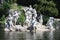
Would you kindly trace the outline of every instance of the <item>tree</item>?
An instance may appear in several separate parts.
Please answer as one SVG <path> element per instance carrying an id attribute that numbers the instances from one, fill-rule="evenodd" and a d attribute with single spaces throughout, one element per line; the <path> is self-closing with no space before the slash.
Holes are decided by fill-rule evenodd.
<path id="1" fill-rule="evenodd" d="M 37 3 L 32 6 L 35 8 L 36 8 L 37 12 L 43 14 L 43 15 L 52 16 L 57 16 L 58 15 L 58 11 L 56 7 L 56 5 L 53 0 L 48 0 L 50 1 L 44 0 L 37 0 Z"/>
<path id="2" fill-rule="evenodd" d="M 56 6 L 59 12 L 58 11 L 58 16 L 56 17 L 60 18 L 60 0 L 54 0 L 54 1 L 56 4 Z"/>
<path id="3" fill-rule="evenodd" d="M 32 6 L 37 10 L 38 15 L 39 14 L 43 14 L 45 16 L 43 18 L 44 22 L 42 23 L 46 24 L 47 21 L 50 16 L 54 17 L 57 16 L 58 16 L 58 11 L 56 7 L 56 5 L 53 0 L 37 0 L 37 3 Z"/>
<path id="4" fill-rule="evenodd" d="M 8 12 L 9 8 L 9 4 L 5 2 L 2 4 L 0 4 L 0 15 L 1 13 L 0 17 L 1 19 L 4 14 L 6 18 L 7 15 L 8 16 L 7 10 Z"/>
<path id="5" fill-rule="evenodd" d="M 16 3 L 18 1 L 16 0 L 4 0 L 8 3 Z"/>

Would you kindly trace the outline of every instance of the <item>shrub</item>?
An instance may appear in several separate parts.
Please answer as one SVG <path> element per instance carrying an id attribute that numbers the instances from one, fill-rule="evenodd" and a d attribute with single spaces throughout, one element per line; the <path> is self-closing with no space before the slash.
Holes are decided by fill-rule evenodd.
<path id="1" fill-rule="evenodd" d="M 18 19 L 17 22 L 21 23 L 23 26 L 23 24 L 25 20 L 25 15 L 23 11 L 21 11 L 21 14 Z"/>

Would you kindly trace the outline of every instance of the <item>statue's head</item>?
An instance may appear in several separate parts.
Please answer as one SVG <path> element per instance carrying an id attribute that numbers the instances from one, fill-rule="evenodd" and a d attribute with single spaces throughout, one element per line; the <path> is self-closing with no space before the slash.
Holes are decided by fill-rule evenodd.
<path id="1" fill-rule="evenodd" d="M 9 16 L 10 17 L 11 17 L 10 13 Z"/>
<path id="2" fill-rule="evenodd" d="M 32 5 L 29 5 L 30 8 L 32 8 Z"/>
<path id="3" fill-rule="evenodd" d="M 51 20 L 54 20 L 54 17 L 50 17 Z"/>

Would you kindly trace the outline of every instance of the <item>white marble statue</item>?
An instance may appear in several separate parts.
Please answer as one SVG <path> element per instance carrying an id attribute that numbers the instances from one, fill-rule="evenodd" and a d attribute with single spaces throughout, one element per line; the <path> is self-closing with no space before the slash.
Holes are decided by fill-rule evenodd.
<path id="1" fill-rule="evenodd" d="M 29 11 L 33 11 L 33 9 L 31 5 L 29 5 Z"/>
<path id="2" fill-rule="evenodd" d="M 30 5 L 29 9 L 26 10 L 25 14 L 26 18 L 25 16 L 26 19 L 25 22 L 29 28 L 32 20 L 32 12 L 31 11 L 33 10 L 31 6 Z"/>
<path id="3" fill-rule="evenodd" d="M 46 25 L 49 25 L 51 30 L 52 28 L 53 30 L 53 27 L 54 17 L 50 17 Z"/>
<path id="4" fill-rule="evenodd" d="M 34 26 L 34 28 L 36 24 L 36 20 L 37 14 L 36 9 L 33 9 L 31 5 L 30 4 L 29 9 L 25 10 L 24 8 L 25 12 L 26 10 L 25 14 L 26 18 L 25 23 L 29 26 L 27 27 L 31 27 Z"/>
<path id="5" fill-rule="evenodd" d="M 20 14 L 21 13 L 17 10 L 14 10 L 13 17 L 13 22 L 15 26 L 17 21 L 17 20 Z"/>
<path id="6" fill-rule="evenodd" d="M 5 21 L 5 23 L 6 27 L 4 27 L 10 29 L 13 25 L 12 19 L 14 18 L 10 16 L 12 15 L 10 15 Z"/>
<path id="7" fill-rule="evenodd" d="M 36 25 L 36 21 L 37 13 L 35 9 L 33 9 L 32 18 L 33 27 L 37 26 Z"/>
<path id="8" fill-rule="evenodd" d="M 29 27 L 31 19 L 32 15 L 31 17 L 31 13 L 32 12 L 28 11 L 24 14 L 26 15 L 26 19 L 25 21 Z"/>
<path id="9" fill-rule="evenodd" d="M 17 20 L 20 14 L 20 12 L 19 11 L 14 9 L 10 9 L 9 12 L 9 14 L 5 21 L 5 30 L 9 29 L 10 31 L 12 27 L 16 25 Z"/>
<path id="10" fill-rule="evenodd" d="M 42 26 L 43 22 L 43 16 L 44 15 L 40 14 L 40 18 L 39 21 L 41 24 Z"/>
<path id="11" fill-rule="evenodd" d="M 41 13 L 39 17 L 38 16 L 38 20 L 41 28 L 42 26 L 43 28 L 43 15 Z"/>

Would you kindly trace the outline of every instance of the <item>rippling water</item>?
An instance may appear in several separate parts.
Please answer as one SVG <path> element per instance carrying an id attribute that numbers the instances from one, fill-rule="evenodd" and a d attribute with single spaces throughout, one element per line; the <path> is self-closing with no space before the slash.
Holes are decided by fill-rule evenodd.
<path id="1" fill-rule="evenodd" d="M 6 32 L 0 31 L 0 40 L 60 40 L 60 30 L 55 30 L 57 31 L 51 31 L 41 32 L 43 31 L 34 33 L 26 32 Z"/>

